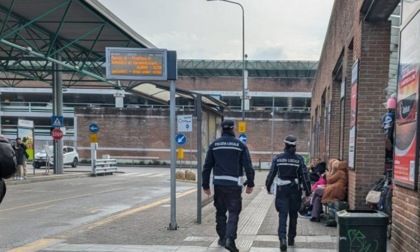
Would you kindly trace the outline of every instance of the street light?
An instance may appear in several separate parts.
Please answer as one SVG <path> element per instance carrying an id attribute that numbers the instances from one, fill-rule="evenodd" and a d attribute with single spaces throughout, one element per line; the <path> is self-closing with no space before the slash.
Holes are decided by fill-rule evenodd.
<path id="1" fill-rule="evenodd" d="M 242 85 L 242 121 L 246 120 L 245 119 L 245 25 L 244 10 L 243 6 L 239 3 L 227 0 L 206 0 L 209 1 L 221 1 L 234 4 L 240 6 L 242 11 L 242 78 L 243 76 Z"/>

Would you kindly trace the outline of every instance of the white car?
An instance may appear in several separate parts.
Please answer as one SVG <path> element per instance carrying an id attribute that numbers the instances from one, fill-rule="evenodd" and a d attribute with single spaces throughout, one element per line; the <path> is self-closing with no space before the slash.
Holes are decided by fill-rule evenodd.
<path id="1" fill-rule="evenodd" d="M 74 147 L 70 146 L 63 146 L 63 165 L 70 165 L 74 168 L 77 167 L 79 160 L 79 156 L 77 151 Z M 41 151 L 35 154 L 35 157 L 33 163 L 33 167 L 35 168 L 39 168 L 42 166 L 46 166 L 47 155 L 45 149 L 42 149 Z M 48 147 L 51 151 L 49 152 L 53 153 L 53 146 L 49 146 Z M 50 160 L 50 164 L 53 165 L 53 157 L 51 157 Z"/>

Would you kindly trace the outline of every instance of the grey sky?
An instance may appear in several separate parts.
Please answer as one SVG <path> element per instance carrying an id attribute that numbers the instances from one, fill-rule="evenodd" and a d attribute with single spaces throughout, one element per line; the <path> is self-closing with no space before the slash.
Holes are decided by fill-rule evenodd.
<path id="1" fill-rule="evenodd" d="M 220 1 L 192 0 L 98 0 L 138 33 L 159 48 L 164 48 L 177 51 L 178 59 L 203 59 L 242 60 L 242 12 L 240 7 L 234 4 Z M 245 52 L 250 60 L 319 60 L 320 55 L 334 0 L 236 0 L 243 5 L 245 12 Z"/>

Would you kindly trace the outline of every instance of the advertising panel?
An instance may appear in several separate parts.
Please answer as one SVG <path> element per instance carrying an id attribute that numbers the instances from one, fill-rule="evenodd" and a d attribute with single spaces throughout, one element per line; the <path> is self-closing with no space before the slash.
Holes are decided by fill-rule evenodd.
<path id="1" fill-rule="evenodd" d="M 418 13 L 415 18 L 410 21 L 401 31 L 400 38 L 400 56 L 398 80 L 398 89 L 396 115 L 396 121 L 394 165 L 394 181 L 398 184 L 409 188 L 416 189 L 417 185 L 418 163 L 417 159 L 418 155 L 417 147 L 418 137 L 418 105 L 419 79 L 420 51 L 418 47 L 420 43 L 420 16 Z"/>
<path id="2" fill-rule="evenodd" d="M 356 134 L 357 112 L 357 106 L 358 84 L 358 61 L 357 59 L 352 68 L 351 85 L 351 105 L 350 103 L 351 110 L 350 114 L 351 118 L 350 117 L 349 148 L 349 155 L 348 166 L 350 169 L 354 169 L 355 167 L 354 163 L 355 159 L 356 138 Z"/>
<path id="3" fill-rule="evenodd" d="M 21 138 L 23 143 L 25 144 L 27 148 L 26 151 L 29 156 L 28 160 L 33 160 L 34 158 L 34 132 L 32 128 L 23 128 L 19 127 L 18 129 L 17 136 Z"/>

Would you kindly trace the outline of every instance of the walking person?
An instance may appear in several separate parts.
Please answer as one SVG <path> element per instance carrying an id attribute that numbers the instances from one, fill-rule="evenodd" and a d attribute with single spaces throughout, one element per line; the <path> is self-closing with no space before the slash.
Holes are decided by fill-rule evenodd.
<path id="1" fill-rule="evenodd" d="M 266 187 L 269 194 L 271 194 L 270 189 L 273 183 L 277 183 L 276 190 L 275 206 L 279 216 L 279 221 L 278 234 L 280 242 L 280 251 L 286 251 L 288 245 L 293 247 L 295 240 L 298 215 L 298 211 L 301 206 L 302 190 L 301 186 L 305 191 L 307 197 L 311 194 L 311 185 L 307 168 L 302 157 L 296 153 L 296 142 L 297 140 L 295 136 L 289 135 L 284 140 L 285 145 L 284 152 L 276 156 L 272 161 L 270 171 L 266 179 Z M 287 219 L 289 216 L 289 228 L 287 233 Z M 287 244 L 286 241 L 286 236 L 288 236 Z"/>
<path id="2" fill-rule="evenodd" d="M 15 153 L 9 141 L 2 135 L 0 135 L 0 203 L 1 203 L 6 193 L 6 185 L 3 179 L 7 179 L 11 177 L 16 171 L 16 162 Z"/>
<path id="3" fill-rule="evenodd" d="M 21 180 L 26 179 L 26 161 L 27 155 L 26 151 L 27 147 L 26 146 L 22 141 L 22 139 L 18 137 L 17 139 L 16 137 L 16 143 L 13 147 L 13 148 L 16 153 L 17 167 L 17 171 L 15 179 L 17 180 Z"/>
<path id="4" fill-rule="evenodd" d="M 246 194 L 252 193 L 254 185 L 254 177 L 255 175 L 248 149 L 245 143 L 235 138 L 234 130 L 234 122 L 231 120 L 224 120 L 221 125 L 222 127 L 222 136 L 210 144 L 204 163 L 202 175 L 202 185 L 204 193 L 211 196 L 210 181 L 211 172 L 213 169 L 214 199 L 214 205 L 216 209 L 216 231 L 219 237 L 218 244 L 233 252 L 239 251 L 236 246 L 235 241 L 237 237 L 237 230 L 239 215 L 242 209 L 242 197 L 241 195 L 243 187 L 246 186 Z M 245 183 L 241 180 L 244 173 L 244 169 L 247 179 Z M 228 218 L 226 214 L 228 211 Z"/>

